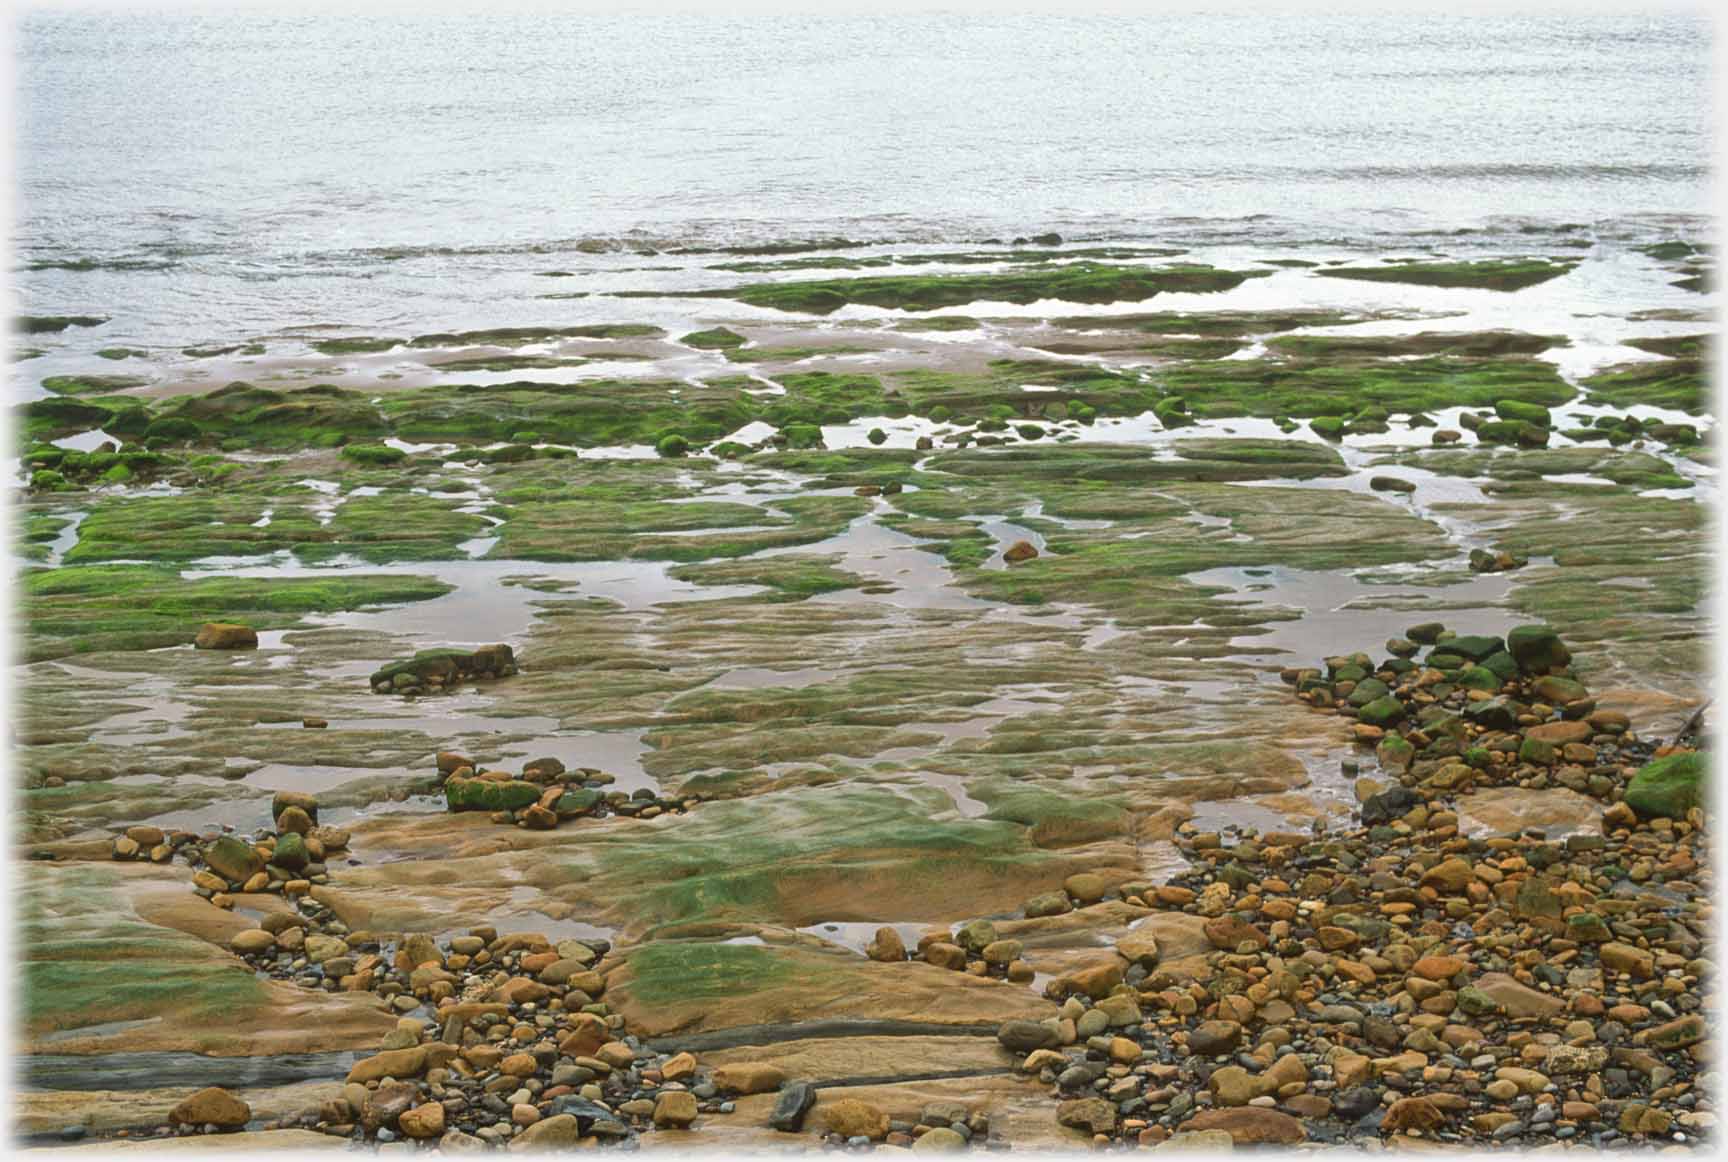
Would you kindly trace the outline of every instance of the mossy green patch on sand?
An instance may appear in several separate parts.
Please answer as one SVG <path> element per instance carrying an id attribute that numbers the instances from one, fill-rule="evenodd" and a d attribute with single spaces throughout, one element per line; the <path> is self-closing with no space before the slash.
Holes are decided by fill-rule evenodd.
<path id="1" fill-rule="evenodd" d="M 901 310 L 928 310 L 980 301 L 1027 303 L 1048 299 L 1086 303 L 1145 300 L 1164 292 L 1208 292 L 1228 290 L 1268 272 L 1232 271 L 1202 266 L 1178 266 L 1159 268 L 1113 266 L 1085 263 L 996 274 L 905 276 L 755 284 L 709 291 L 685 292 L 673 297 L 718 297 L 783 311 L 825 315 L 853 303 Z M 623 297 L 665 297 L 665 292 L 623 292 Z"/>
<path id="2" fill-rule="evenodd" d="M 1007 820 L 1029 828 L 1032 841 L 1038 846 L 1048 848 L 1080 844 L 1123 835 L 1128 825 L 1128 813 L 1120 803 L 1055 792 L 1041 787 L 1019 786 L 1006 781 L 982 780 L 969 788 L 969 794 L 989 806 L 985 818 Z"/>
<path id="3" fill-rule="evenodd" d="M 854 345 L 834 345 L 830 346 L 743 347 L 727 350 L 724 355 L 728 361 L 738 363 L 767 362 L 791 362 L 814 358 L 870 353 L 878 349 Z"/>
<path id="4" fill-rule="evenodd" d="M 656 442 L 665 435 L 678 434 L 693 442 L 706 442 L 727 435 L 755 418 L 753 400 L 739 389 L 650 380 L 595 380 L 568 385 L 522 381 L 496 385 L 442 386 L 390 394 L 379 405 L 398 436 L 412 440 L 508 440 L 517 431 L 532 430 L 548 442 L 587 447 Z"/>
<path id="5" fill-rule="evenodd" d="M 453 347 L 483 345 L 509 346 L 565 339 L 663 338 L 666 331 L 654 325 L 613 323 L 558 327 L 507 327 L 457 332 L 419 335 L 407 341 L 410 347 L 419 348 Z"/>
<path id="6" fill-rule="evenodd" d="M 1308 327 L 1335 326 L 1367 321 L 1380 316 L 1350 311 L 1318 309 L 1296 309 L 1280 311 L 1160 312 L 1115 315 L 1058 317 L 1047 320 L 1051 326 L 1071 331 L 1125 331 L 1155 335 L 1187 335 L 1216 338 L 1241 338 Z"/>
<path id="7" fill-rule="evenodd" d="M 312 348 L 322 354 L 335 356 L 339 355 L 379 353 L 390 350 L 402 344 L 403 340 L 398 338 L 376 337 L 340 337 L 328 339 L 316 340 L 311 343 Z"/>
<path id="8" fill-rule="evenodd" d="M 1704 248 L 1694 243 L 1676 239 L 1656 244 L 1634 248 L 1641 253 L 1661 261 L 1676 261 L 1686 259 L 1705 252 Z"/>
<path id="9" fill-rule="evenodd" d="M 1005 821 L 938 818 L 945 795 L 925 788 L 903 794 L 875 787 L 837 786 L 705 803 L 703 826 L 682 829 L 676 845 L 621 835 L 581 853 L 558 849 L 590 865 L 606 884 L 632 883 L 627 911 L 652 926 L 701 921 L 813 922 L 832 918 L 836 893 L 849 894 L 858 915 L 891 918 L 911 901 L 928 900 L 957 886 L 973 890 L 1000 878 L 1013 893 L 1013 876 L 1050 858 L 1032 847 L 1024 827 Z"/>
<path id="10" fill-rule="evenodd" d="M 155 424 L 169 419 L 191 425 L 192 439 L 234 440 L 247 447 L 298 449 L 337 446 L 352 439 L 382 436 L 387 431 L 385 421 L 368 395 L 325 385 L 282 391 L 238 381 L 208 394 L 181 396 L 154 405 Z"/>
<path id="11" fill-rule="evenodd" d="M 1418 355 L 1438 355 L 1454 357 L 1494 357 L 1512 355 L 1534 355 L 1550 348 L 1568 346 L 1570 341 L 1564 336 L 1532 334 L 1512 331 L 1438 332 L 1383 336 L 1321 335 L 1287 335 L 1269 339 L 1265 346 L 1277 353 L 1308 359 L 1385 358 Z"/>
<path id="12" fill-rule="evenodd" d="M 105 347 L 94 352 L 98 357 L 113 361 L 117 361 L 134 358 L 145 358 L 149 357 L 149 352 L 139 349 L 123 347 Z"/>
<path id="13" fill-rule="evenodd" d="M 977 449 L 938 454 L 929 467 L 959 476 L 1001 478 L 1018 481 L 1119 482 L 1156 482 L 1298 478 L 1345 475 L 1346 471 L 1337 452 L 1325 446 L 1301 441 L 1212 438 L 1179 441 L 1177 460 L 1153 457 L 1146 449 L 1127 445 L 1092 444 L 1070 447 Z"/>
<path id="14" fill-rule="evenodd" d="M 1713 334 L 1692 334 L 1685 335 L 1633 338 L 1625 340 L 1625 345 L 1667 357 L 1708 361 L 1711 348 L 1717 337 Z"/>
<path id="15" fill-rule="evenodd" d="M 1173 257 L 1186 253 L 1184 249 L 1163 247 L 1111 246 L 1103 247 L 1012 249 L 878 255 L 812 255 L 789 259 L 729 262 L 709 265 L 708 269 L 739 273 L 768 273 L 790 270 L 821 269 L 867 269 L 897 266 L 946 265 L 980 265 L 1004 263 L 1037 263 L 1083 259 L 1120 260 Z"/>
<path id="16" fill-rule="evenodd" d="M 457 546 L 462 542 L 485 533 L 489 524 L 479 515 L 458 511 L 452 502 L 393 489 L 375 496 L 355 496 L 345 499 L 324 529 L 330 539 L 310 543 L 302 542 L 298 550 L 303 560 L 345 553 L 376 562 L 447 559 L 462 556 Z"/>
<path id="17" fill-rule="evenodd" d="M 441 361 L 433 365 L 434 369 L 441 372 L 467 372 L 474 371 L 497 372 L 511 372 L 523 370 L 543 370 L 579 367 L 598 360 L 592 358 L 576 357 L 565 358 L 530 355 L 492 355 L 471 357 Z M 620 359 L 620 355 L 607 355 L 607 359 Z"/>
<path id="18" fill-rule="evenodd" d="M 765 452 L 752 455 L 748 462 L 752 466 L 791 472 L 818 478 L 822 487 L 854 487 L 873 484 L 878 486 L 892 482 L 905 484 L 919 482 L 922 478 L 913 465 L 926 454 L 910 449 L 872 449 L 856 449 Z"/>
<path id="19" fill-rule="evenodd" d="M 855 588 L 864 582 L 864 578 L 837 568 L 838 557 L 793 554 L 742 560 L 733 560 L 681 565 L 669 570 L 674 578 L 703 585 L 757 585 L 770 589 L 775 600 L 800 600 L 817 594 Z"/>
<path id="20" fill-rule="evenodd" d="M 993 360 L 984 373 L 916 369 L 892 373 L 887 378 L 912 412 L 938 420 L 1007 420 L 1011 418 L 1064 418 L 1077 403 L 1100 415 L 1133 415 L 1152 408 L 1162 394 L 1137 373 L 1117 372 L 1093 366 L 1047 360 Z M 1053 391 L 1026 392 L 1026 386 L 1057 388 Z"/>
<path id="21" fill-rule="evenodd" d="M 204 621 L 239 622 L 257 629 L 280 629 L 297 624 L 304 615 L 431 599 L 451 591 L 449 584 L 426 577 L 349 575 L 329 579 L 213 577 L 186 580 L 173 569 L 135 565 L 66 566 L 27 574 L 18 586 L 26 631 L 25 650 L 27 661 L 101 650 L 141 650 L 190 643 Z"/>
<path id="22" fill-rule="evenodd" d="M 980 329 L 981 324 L 976 318 L 955 315 L 901 320 L 892 325 L 891 330 L 908 333 L 927 332 L 954 332 Z"/>
<path id="23" fill-rule="evenodd" d="M 320 536 L 319 527 L 303 505 L 273 504 L 267 497 L 239 492 L 198 493 L 164 496 L 110 497 L 95 505 L 80 529 L 79 543 L 66 554 L 67 564 L 88 564 L 114 560 L 186 561 L 209 556 L 238 556 L 273 552 Z M 259 525 L 267 508 L 277 508 L 268 524 Z"/>
<path id="24" fill-rule="evenodd" d="M 1705 362 L 1697 358 L 1675 358 L 1629 364 L 1607 369 L 1580 381 L 1591 399 L 1621 407 L 1648 405 L 1701 414 L 1706 410 L 1710 396 Z"/>
<path id="25" fill-rule="evenodd" d="M 253 355 L 265 354 L 266 346 L 261 343 L 246 343 L 244 344 L 216 344 L 188 346 L 181 349 L 182 354 L 195 358 L 212 358 L 234 354 Z"/>
<path id="26" fill-rule="evenodd" d="M 108 317 L 83 315 L 51 316 L 21 315 L 14 318 L 14 326 L 17 331 L 26 334 L 57 333 L 72 327 L 93 327 L 102 325 L 109 321 Z"/>
<path id="27" fill-rule="evenodd" d="M 111 430 L 116 408 L 100 402 L 59 397 L 29 401 L 15 408 L 14 413 L 20 421 L 20 434 L 29 440 L 46 440 L 101 427 Z M 140 406 L 137 410 L 148 424 L 148 413 Z"/>
<path id="28" fill-rule="evenodd" d="M 680 337 L 679 342 L 698 349 L 717 350 L 727 350 L 743 346 L 747 340 L 744 336 L 723 326 L 702 331 L 692 332 Z"/>
<path id="29" fill-rule="evenodd" d="M 627 954 L 633 996 L 642 1004 L 653 1006 L 722 1000 L 736 995 L 804 983 L 821 984 L 820 977 L 810 978 L 812 966 L 780 949 L 715 942 L 661 940 L 637 947 Z"/>
<path id="30" fill-rule="evenodd" d="M 1167 393 L 1182 397 L 1196 415 L 1211 418 L 1239 416 L 1351 416 L 1370 405 L 1391 413 L 1429 412 L 1452 406 L 1490 407 L 1504 398 L 1554 407 L 1572 397 L 1573 391 L 1551 364 L 1530 358 L 1470 359 L 1431 357 L 1394 362 L 1313 362 L 1270 360 L 1240 360 L 1172 365 L 1149 373 L 1152 380 Z"/>
<path id="31" fill-rule="evenodd" d="M 1692 483 L 1674 473 L 1667 461 L 1647 453 L 1586 447 L 1550 448 L 1516 450 L 1481 447 L 1468 448 L 1427 449 L 1396 453 L 1373 460 L 1371 466 L 1393 464 L 1413 466 L 1440 474 L 1476 478 L 1486 477 L 1505 482 L 1534 482 L 1557 476 L 1580 475 L 1596 476 L 1635 489 L 1690 487 Z M 1549 489 L 1600 489 L 1600 485 L 1579 484 L 1570 486 L 1548 485 Z"/>
<path id="32" fill-rule="evenodd" d="M 784 396 L 767 397 L 761 408 L 762 418 L 782 428 L 795 424 L 844 423 L 856 418 L 885 414 L 893 410 L 881 380 L 874 376 L 824 372 L 804 372 L 777 376 L 775 380 L 787 390 Z"/>
<path id="33" fill-rule="evenodd" d="M 1103 349 L 1128 351 L 1171 359 L 1222 359 L 1241 349 L 1246 341 L 1236 338 L 1147 338 L 1125 331 L 1123 341 L 1106 344 Z M 1027 346 L 1054 354 L 1090 354 L 1101 350 L 1099 341 L 1089 337 L 1079 339 L 1038 337 L 1026 340 Z"/>
<path id="34" fill-rule="evenodd" d="M 247 967 L 227 957 L 211 957 L 209 945 L 193 936 L 139 920 L 118 898 L 118 873 L 98 865 L 73 865 L 30 877 L 22 892 L 22 1018 L 26 1032 L 38 1034 L 114 1021 L 154 1018 L 222 1022 L 265 1003 L 264 987 Z"/>
<path id="35" fill-rule="evenodd" d="M 1320 276 L 1370 281 L 1400 283 L 1449 288 L 1471 288 L 1501 291 L 1513 291 L 1542 283 L 1570 272 L 1578 264 L 1538 258 L 1462 261 L 1404 261 L 1376 267 L 1332 267 L 1315 271 Z"/>

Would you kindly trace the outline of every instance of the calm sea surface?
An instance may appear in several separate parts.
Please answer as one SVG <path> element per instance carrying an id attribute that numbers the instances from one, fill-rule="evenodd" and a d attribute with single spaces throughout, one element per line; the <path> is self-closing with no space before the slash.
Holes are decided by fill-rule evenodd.
<path id="1" fill-rule="evenodd" d="M 1323 243 L 1386 249 L 1473 229 L 1457 246 L 1578 222 L 1598 236 L 1640 240 L 1699 230 L 1708 207 L 1710 42 L 1707 22 L 1690 16 L 1317 16 L 893 18 L 604 18 L 591 15 L 269 15 L 251 13 L 32 13 L 17 30 L 17 278 L 21 311 L 112 314 L 104 340 L 194 342 L 306 323 L 459 325 L 570 316 L 580 308 L 539 298 L 553 268 L 649 286 L 689 280 L 641 253 L 829 238 L 943 245 L 1056 231 L 1069 239 L 1167 239 L 1187 245 Z"/>

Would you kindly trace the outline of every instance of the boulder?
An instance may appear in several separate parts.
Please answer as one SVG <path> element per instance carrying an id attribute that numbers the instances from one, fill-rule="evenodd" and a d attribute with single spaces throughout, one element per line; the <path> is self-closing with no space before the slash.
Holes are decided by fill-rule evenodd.
<path id="1" fill-rule="evenodd" d="M 1704 784 L 1709 766 L 1700 752 L 1683 752 L 1666 756 L 1643 766 L 1628 784 L 1624 793 L 1624 801 L 1641 816 L 1683 819 L 1691 807 L 1702 804 L 1706 795 Z"/>
<path id="2" fill-rule="evenodd" d="M 890 1121 L 888 1114 L 872 1104 L 854 1098 L 845 1098 L 823 1105 L 818 1111 L 819 1121 L 825 1130 L 848 1138 L 859 1136 L 878 1141 L 888 1135 Z"/>
<path id="3" fill-rule="evenodd" d="M 712 1071 L 711 1080 L 718 1089 L 743 1095 L 766 1093 L 775 1091 L 787 1080 L 785 1071 L 777 1065 L 759 1062 L 743 1062 L 718 1066 Z"/>
<path id="4" fill-rule="evenodd" d="M 1507 635 L 1506 648 L 1524 674 L 1540 676 L 1563 670 L 1571 662 L 1571 655 L 1554 630 L 1545 625 L 1527 625 L 1514 628 Z"/>
<path id="5" fill-rule="evenodd" d="M 203 625 L 194 638 L 194 648 L 206 650 L 224 650 L 257 649 L 258 643 L 257 632 L 247 625 L 231 623 L 210 622 Z"/>
<path id="6" fill-rule="evenodd" d="M 243 883 L 265 867 L 263 856 L 249 843 L 230 835 L 222 835 L 204 849 L 204 861 L 211 871 L 230 882 Z"/>
<path id="7" fill-rule="evenodd" d="M 247 1103 L 221 1087 L 208 1087 L 189 1096 L 176 1105 L 169 1114 L 169 1121 L 175 1124 L 192 1126 L 213 1125 L 226 1129 L 236 1129 L 245 1125 L 251 1118 L 251 1110 Z"/>
<path id="8" fill-rule="evenodd" d="M 406 1138 L 423 1140 L 441 1137 L 445 1133 L 446 1111 L 441 1102 L 428 1101 L 401 1114 L 398 1120 L 399 1127 Z"/>
<path id="9" fill-rule="evenodd" d="M 470 650 L 443 648 L 422 651 L 408 658 L 385 665 L 370 675 L 369 682 L 374 691 L 407 691 L 450 690 L 464 681 L 505 677 L 517 672 L 513 651 L 507 644 L 497 644 Z"/>
<path id="10" fill-rule="evenodd" d="M 801 1130 L 805 1116 L 814 1104 L 817 1096 L 814 1086 L 807 1082 L 793 1082 L 783 1087 L 779 1092 L 768 1120 L 769 1127 L 781 1132 L 795 1133 Z"/>
<path id="11" fill-rule="evenodd" d="M 1114 1131 L 1117 1120 L 1117 1109 L 1113 1103 L 1100 1097 L 1070 1099 L 1060 1102 L 1057 1108 L 1057 1120 L 1060 1125 L 1092 1134 L 1108 1134 Z"/>
<path id="12" fill-rule="evenodd" d="M 1183 1125 L 1183 1131 L 1191 1133 L 1218 1130 L 1227 1132 L 1236 1146 L 1260 1144 L 1291 1145 L 1305 1141 L 1306 1134 L 1300 1121 L 1296 1118 L 1272 1109 L 1246 1106 L 1202 1111 Z"/>
<path id="13" fill-rule="evenodd" d="M 478 778 L 449 778 L 444 785 L 447 809 L 452 812 L 475 810 L 492 812 L 521 810 L 537 804 L 543 789 L 535 784 L 520 780 L 493 780 Z"/>
<path id="14" fill-rule="evenodd" d="M 687 1090 L 664 1090 L 656 1097 L 652 1114 L 653 1123 L 658 1127 L 683 1128 L 694 1122 L 698 1114 L 697 1098 Z"/>
<path id="15" fill-rule="evenodd" d="M 889 963 L 898 963 L 907 959 L 907 952 L 904 942 L 897 931 L 891 927 L 883 926 L 878 929 L 866 949 L 866 956 L 873 961 Z"/>

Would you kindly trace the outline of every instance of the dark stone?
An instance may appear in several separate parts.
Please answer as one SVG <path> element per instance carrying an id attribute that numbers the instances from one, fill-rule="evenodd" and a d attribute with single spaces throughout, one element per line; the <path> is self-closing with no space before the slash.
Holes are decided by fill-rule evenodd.
<path id="1" fill-rule="evenodd" d="M 1381 1104 L 1379 1092 L 1367 1086 L 1357 1086 L 1338 1092 L 1333 1099 L 1333 1110 L 1339 1117 L 1349 1120 L 1358 1119 L 1378 1108 Z"/>
<path id="2" fill-rule="evenodd" d="M 775 1104 L 768 1120 L 769 1126 L 777 1131 L 795 1133 L 801 1129 L 805 1117 L 816 1101 L 816 1088 L 807 1082 L 789 1082 L 779 1090 Z"/>
<path id="3" fill-rule="evenodd" d="M 1408 787 L 1396 786 L 1373 796 L 1363 803 L 1361 810 L 1361 820 L 1366 827 L 1385 824 L 1406 814 L 1425 800 Z"/>

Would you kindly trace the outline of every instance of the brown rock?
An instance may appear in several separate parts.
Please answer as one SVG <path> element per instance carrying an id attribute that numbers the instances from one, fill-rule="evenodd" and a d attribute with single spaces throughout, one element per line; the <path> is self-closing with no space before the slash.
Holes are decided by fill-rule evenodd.
<path id="1" fill-rule="evenodd" d="M 1116 1128 L 1117 1112 L 1114 1104 L 1102 1098 L 1078 1098 L 1060 1102 L 1057 1108 L 1057 1120 L 1060 1125 L 1092 1134 L 1109 1134 Z"/>
<path id="2" fill-rule="evenodd" d="M 661 1067 L 661 1075 L 664 1080 L 672 1082 L 683 1082 L 694 1076 L 697 1068 L 697 1059 L 689 1052 L 682 1052 L 668 1059 Z"/>
<path id="3" fill-rule="evenodd" d="M 744 1095 L 772 1092 L 780 1087 L 788 1078 L 782 1067 L 766 1063 L 742 1062 L 715 1067 L 710 1078 L 719 1089 Z"/>
<path id="4" fill-rule="evenodd" d="M 1430 981 L 1443 981 L 1450 980 L 1468 967 L 1468 961 L 1456 956 L 1433 956 L 1420 959 L 1412 966 L 1412 970 L 1417 976 Z"/>
<path id="5" fill-rule="evenodd" d="M 1263 931 L 1239 917 L 1227 915 L 1213 918 L 1205 923 L 1204 930 L 1207 939 L 1215 948 L 1232 952 L 1244 944 L 1252 944 L 1256 949 L 1268 947 L 1269 939 Z"/>
<path id="6" fill-rule="evenodd" d="M 1004 552 L 1003 559 L 1009 563 L 1017 563 L 1033 559 L 1039 556 L 1038 550 L 1027 541 L 1021 540 L 1016 542 Z"/>
<path id="7" fill-rule="evenodd" d="M 1627 973 L 1637 979 L 1647 979 L 1654 973 L 1654 957 L 1649 953 L 1630 945 L 1618 942 L 1609 942 L 1601 945 L 1599 949 L 1600 960 L 1605 969 L 1615 972 Z"/>
<path id="8" fill-rule="evenodd" d="M 889 963 L 897 963 L 907 960 L 907 952 L 904 942 L 898 932 L 893 927 L 883 926 L 878 929 L 866 949 L 866 955 L 873 961 Z"/>
<path id="9" fill-rule="evenodd" d="M 415 1139 L 428 1139 L 440 1137 L 445 1131 L 446 1113 L 444 1106 L 437 1101 L 430 1101 L 406 1111 L 399 1116 L 398 1124 L 404 1136 Z"/>
<path id="10" fill-rule="evenodd" d="M 1423 1097 L 1410 1097 L 1397 1100 L 1389 1107 L 1381 1124 L 1382 1132 L 1397 1132 L 1410 1130 L 1433 1131 L 1446 1125 L 1445 1115 L 1429 1100 Z"/>
<path id="11" fill-rule="evenodd" d="M 845 1098 L 819 1106 L 817 1111 L 819 1124 L 828 1131 L 846 1137 L 860 1136 L 875 1140 L 883 1139 L 889 1131 L 889 1115 L 877 1107 L 858 1099 Z"/>
<path id="12" fill-rule="evenodd" d="M 1260 1144 L 1293 1145 L 1307 1139 L 1299 1119 L 1275 1110 L 1256 1107 L 1238 1107 L 1203 1111 L 1183 1125 L 1183 1131 L 1190 1132 L 1219 1130 L 1229 1133 L 1236 1146 Z"/>
<path id="13" fill-rule="evenodd" d="M 578 1122 L 574 1115 L 562 1114 L 542 1119 L 530 1126 L 510 1141 L 509 1148 L 512 1152 L 536 1152 L 568 1149 L 575 1146 L 580 1136 Z"/>
<path id="14" fill-rule="evenodd" d="M 248 1104 L 222 1087 L 208 1087 L 189 1096 L 176 1105 L 169 1115 L 170 1122 L 180 1125 L 198 1126 L 211 1124 L 224 1128 L 237 1128 L 245 1125 L 251 1118 L 251 1111 Z"/>
<path id="15" fill-rule="evenodd" d="M 218 650 L 255 649 L 259 646 L 256 632 L 248 626 L 231 623 L 210 622 L 203 625 L 195 637 L 194 648 L 205 650 Z"/>
<path id="16" fill-rule="evenodd" d="M 1499 1004 L 1507 1016 L 1514 1019 L 1531 1018 L 1548 1018 L 1566 1007 L 1563 1000 L 1528 987 L 1510 976 L 1499 973 L 1487 973 L 1477 980 L 1474 986 Z"/>
<path id="17" fill-rule="evenodd" d="M 655 1101 L 652 1116 L 654 1124 L 659 1127 L 684 1128 L 694 1122 L 698 1114 L 698 1104 L 694 1095 L 686 1090 L 667 1090 L 660 1093 Z"/>

